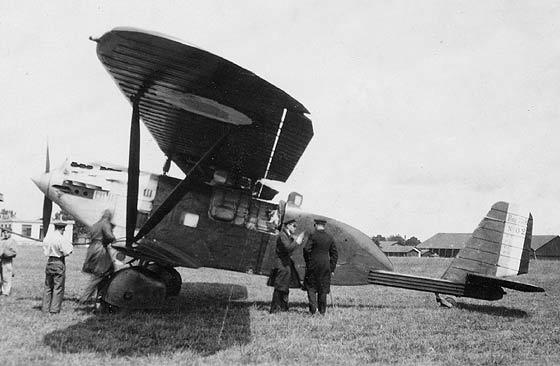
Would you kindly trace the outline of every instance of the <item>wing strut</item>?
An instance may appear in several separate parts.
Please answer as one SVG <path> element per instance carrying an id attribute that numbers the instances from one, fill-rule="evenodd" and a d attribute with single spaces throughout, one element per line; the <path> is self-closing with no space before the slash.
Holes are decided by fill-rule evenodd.
<path id="1" fill-rule="evenodd" d="M 190 168 L 185 177 L 166 198 L 164 201 L 148 219 L 136 235 L 132 241 L 135 242 L 139 240 L 154 228 L 165 216 L 168 213 L 173 209 L 176 204 L 187 192 L 189 188 L 189 184 L 194 173 L 202 163 L 210 157 L 214 151 L 218 149 L 225 141 L 231 132 L 231 128 L 228 129 L 201 158 L 197 161 L 195 165 Z"/>
<path id="2" fill-rule="evenodd" d="M 140 131 L 139 122 L 140 118 L 139 107 L 140 100 L 146 92 L 154 83 L 161 73 L 161 70 L 156 70 L 146 79 L 144 83 L 137 92 L 131 99 L 133 108 L 131 122 L 129 149 L 128 178 L 127 189 L 127 199 L 126 232 L 126 246 L 130 246 L 133 242 L 134 230 L 136 226 L 139 178 L 140 140 Z"/>
<path id="3" fill-rule="evenodd" d="M 134 231 L 136 225 L 137 215 L 138 188 L 139 182 L 139 168 L 140 146 L 139 110 L 139 98 L 136 98 L 133 103 L 133 108 L 131 122 L 130 137 L 129 152 L 128 173 L 127 196 L 126 232 L 126 245 L 129 246 L 133 243 Z"/>

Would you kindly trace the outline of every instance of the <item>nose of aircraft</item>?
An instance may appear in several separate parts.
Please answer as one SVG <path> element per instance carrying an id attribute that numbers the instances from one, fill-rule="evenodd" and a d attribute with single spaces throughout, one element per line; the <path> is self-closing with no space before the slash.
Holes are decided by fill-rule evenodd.
<path id="1" fill-rule="evenodd" d="M 31 178 L 32 180 L 41 191 L 46 195 L 48 195 L 48 191 L 50 184 L 50 180 L 51 174 L 49 173 L 41 173 L 41 174 Z"/>

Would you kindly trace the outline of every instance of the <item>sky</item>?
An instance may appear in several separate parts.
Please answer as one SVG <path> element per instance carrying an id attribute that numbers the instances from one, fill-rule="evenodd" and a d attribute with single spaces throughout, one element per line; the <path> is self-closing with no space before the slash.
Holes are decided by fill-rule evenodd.
<path id="1" fill-rule="evenodd" d="M 0 208 L 15 210 L 20 218 L 40 218 L 43 196 L 29 178 L 43 172 L 47 139 L 50 147 L 51 166 L 61 165 L 64 160 L 102 161 L 123 165 L 128 161 L 128 142 L 131 108 L 97 58 L 94 44 L 87 37 L 98 37 L 116 27 L 127 26 L 163 33 L 200 47 L 244 67 L 290 94 L 310 110 L 315 135 L 280 194 L 295 190 L 304 195 L 304 208 L 351 224 L 367 234 L 415 236 L 423 241 L 438 232 L 472 232 L 495 201 L 517 202 L 533 214 L 535 234 L 560 234 L 560 149 L 558 145 L 560 134 L 560 2 L 556 1 L 298 1 L 67 1 L 45 2 L 1 0 L 0 5 L 0 82 L 0 157 L 0 191 L 5 196 Z M 165 158 L 145 128 L 141 128 L 141 169 L 160 174 Z M 171 173 L 181 178 L 182 173 L 174 168 Z"/>

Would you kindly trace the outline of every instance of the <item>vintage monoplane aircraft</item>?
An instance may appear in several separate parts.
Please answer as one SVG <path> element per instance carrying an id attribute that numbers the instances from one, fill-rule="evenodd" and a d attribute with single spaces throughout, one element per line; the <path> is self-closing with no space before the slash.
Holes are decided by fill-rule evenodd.
<path id="1" fill-rule="evenodd" d="M 98 220 L 103 210 L 110 209 L 114 214 L 115 233 L 124 239 L 115 248 L 132 260 L 110 278 L 103 295 L 106 303 L 125 308 L 152 308 L 160 306 L 165 297 L 178 294 L 181 286 L 181 277 L 174 267 L 207 267 L 266 275 L 272 270 L 279 223 L 297 217 L 299 231 L 311 232 L 314 218 L 327 220 L 327 230 L 335 239 L 339 253 L 339 261 L 332 283 L 336 285 L 359 285 L 371 282 L 370 270 L 387 273 L 393 270 L 391 262 L 366 234 L 342 222 L 302 210 L 302 195 L 292 191 L 286 202 L 272 203 L 277 192 L 265 184 L 262 178 L 286 182 L 314 133 L 306 108 L 287 94 L 249 71 L 199 48 L 153 33 L 127 28 L 117 28 L 96 39 L 98 57 L 132 106 L 128 167 L 122 167 L 106 164 L 69 161 L 52 171 L 47 157 L 47 171 L 33 180 L 45 195 L 43 214 L 44 227 L 48 227 L 53 201 L 88 227 Z M 141 119 L 167 158 L 161 175 L 139 171 Z M 182 180 L 167 176 L 172 161 L 186 174 Z M 301 254 L 295 257 L 296 270 L 302 275 L 305 268 Z M 483 288 L 487 281 L 479 276 Z"/>

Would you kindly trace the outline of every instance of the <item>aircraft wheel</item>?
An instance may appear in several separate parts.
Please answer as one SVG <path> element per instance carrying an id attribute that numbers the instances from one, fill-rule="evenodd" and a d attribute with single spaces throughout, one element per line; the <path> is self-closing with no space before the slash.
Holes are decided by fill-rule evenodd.
<path id="1" fill-rule="evenodd" d="M 161 307 L 167 293 L 167 289 L 166 285 L 157 274 L 143 267 L 132 267 L 119 270 L 112 275 L 104 293 L 101 299 L 113 307 L 130 310 L 143 309 L 155 309 Z"/>
<path id="2" fill-rule="evenodd" d="M 451 307 L 456 307 L 457 305 L 457 304 L 456 300 L 452 297 L 447 297 L 446 300 L 453 306 Z"/>
<path id="3" fill-rule="evenodd" d="M 439 297 L 439 295 L 436 299 L 438 303 L 439 303 L 441 307 L 451 308 L 456 307 L 457 304 L 455 299 L 452 297 Z"/>
<path id="4" fill-rule="evenodd" d="M 182 284 L 182 280 L 179 272 L 172 267 L 157 265 L 159 264 L 151 264 L 146 267 L 149 271 L 153 273 L 165 284 L 166 288 L 166 297 L 177 296 L 180 292 Z"/>

